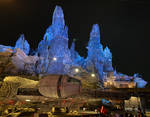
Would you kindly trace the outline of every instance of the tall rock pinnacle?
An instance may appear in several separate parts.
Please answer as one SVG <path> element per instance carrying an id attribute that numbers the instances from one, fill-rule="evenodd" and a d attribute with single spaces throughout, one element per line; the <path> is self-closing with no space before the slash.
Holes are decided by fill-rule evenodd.
<path id="1" fill-rule="evenodd" d="M 107 46 L 104 50 L 104 67 L 103 68 L 104 72 L 112 72 L 113 71 L 112 62 L 112 53 L 111 53 L 109 48 Z"/>
<path id="2" fill-rule="evenodd" d="M 50 74 L 64 74 L 68 71 L 66 71 L 67 67 L 65 66 L 69 64 L 71 60 L 71 56 L 70 51 L 68 47 L 68 28 L 65 24 L 64 16 L 62 8 L 60 6 L 56 6 L 55 10 L 54 11 L 52 20 L 52 24 L 48 27 L 44 36 L 44 39 L 39 43 L 38 50 L 38 55 L 39 55 L 44 58 L 47 58 L 44 60 L 43 61 L 44 63 L 41 62 L 42 60 L 40 61 L 42 64 L 41 63 L 40 67 L 44 64 L 43 71 Z M 52 59 L 55 58 L 55 60 Z"/>
<path id="3" fill-rule="evenodd" d="M 52 25 L 57 25 L 62 26 L 62 29 L 65 25 L 65 23 L 63 11 L 61 7 L 60 6 L 56 6 L 55 10 L 54 11 L 53 16 Z"/>
<path id="4" fill-rule="evenodd" d="M 111 53 L 109 48 L 106 46 L 106 48 L 104 50 L 104 57 L 107 59 L 109 59 L 109 61 L 112 61 L 112 53 Z"/>
<path id="5" fill-rule="evenodd" d="M 69 27 L 65 26 L 65 23 L 64 16 L 62 8 L 60 6 L 56 6 L 56 7 L 53 13 L 52 24 L 52 25 L 48 27 L 44 36 L 44 40 L 51 40 L 57 37 L 59 37 L 59 38 L 68 40 L 68 28 Z"/>
<path id="6" fill-rule="evenodd" d="M 99 25 L 98 24 L 94 24 L 92 28 L 92 31 L 90 33 L 90 38 L 94 38 L 95 37 L 99 38 L 100 41 L 100 32 Z"/>
<path id="7" fill-rule="evenodd" d="M 19 38 L 16 42 L 15 48 L 20 48 L 23 52 L 24 50 L 24 53 L 28 55 L 30 50 L 30 46 L 28 42 L 26 41 L 28 40 L 25 40 L 24 34 L 21 34 Z"/>
<path id="8" fill-rule="evenodd" d="M 100 34 L 99 25 L 98 24 L 94 24 L 92 27 L 92 29 L 90 33 L 90 39 L 88 44 L 88 48 L 87 46 L 88 50 L 91 48 L 96 48 L 94 49 L 102 48 L 100 42 Z"/>
<path id="9" fill-rule="evenodd" d="M 103 76 L 103 60 L 104 62 L 103 58 L 104 59 L 103 55 L 104 57 L 103 52 L 103 47 L 101 43 L 100 42 L 100 32 L 98 24 L 94 24 L 92 28 L 92 31 L 90 33 L 90 41 L 89 39 L 87 50 L 88 48 L 88 55 L 86 59 L 86 65 L 85 65 L 87 70 L 91 72 L 95 72 L 98 71 L 99 77 L 101 80 Z"/>

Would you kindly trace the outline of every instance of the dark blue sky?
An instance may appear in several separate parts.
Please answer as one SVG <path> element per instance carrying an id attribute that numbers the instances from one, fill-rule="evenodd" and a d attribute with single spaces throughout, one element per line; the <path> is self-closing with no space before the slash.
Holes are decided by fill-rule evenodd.
<path id="1" fill-rule="evenodd" d="M 149 50 L 150 30 L 150 2 L 147 0 L 86 0 L 0 0 L 0 44 L 14 46 L 15 42 L 21 33 L 24 33 L 26 38 L 30 44 L 35 50 L 40 40 L 42 39 L 46 29 L 51 23 L 53 11 L 56 5 L 62 6 L 64 12 L 66 24 L 69 28 L 69 43 L 72 43 L 73 38 L 77 38 L 76 45 L 76 49 L 82 56 L 86 56 L 86 47 L 89 39 L 89 35 L 91 28 L 94 23 L 98 23 L 101 28 L 101 41 L 104 46 L 108 46 L 111 50 L 113 55 L 113 66 L 119 71 L 131 75 L 138 72 L 145 78 L 143 79 L 149 80 L 150 54 Z"/>

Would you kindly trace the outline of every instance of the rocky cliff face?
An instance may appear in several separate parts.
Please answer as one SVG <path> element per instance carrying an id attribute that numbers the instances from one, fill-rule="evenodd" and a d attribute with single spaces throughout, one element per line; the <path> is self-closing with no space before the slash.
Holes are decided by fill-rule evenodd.
<path id="1" fill-rule="evenodd" d="M 88 75 L 85 76 L 89 77 L 92 73 L 92 77 L 95 77 L 103 82 L 104 74 L 108 74 L 114 72 L 114 70 L 112 66 L 112 53 L 111 53 L 109 48 L 107 46 L 103 51 L 103 46 L 100 41 L 100 29 L 98 25 L 99 24 L 94 24 L 90 33 L 90 37 L 87 48 L 88 50 L 88 55 L 85 59 L 79 55 L 77 51 L 75 49 L 75 43 L 73 42 L 71 47 L 69 50 L 68 45 L 68 28 L 65 24 L 64 16 L 62 8 L 60 6 L 56 6 L 55 10 L 54 11 L 52 19 L 52 23 L 47 29 L 44 36 L 42 41 L 40 41 L 37 50 L 34 55 L 35 56 L 30 56 L 29 54 L 30 50 L 30 46 L 26 39 L 25 38 L 22 34 L 16 42 L 16 44 L 14 47 L 8 46 L 0 45 L 0 73 L 3 74 L 7 73 L 12 74 L 18 74 L 23 71 L 25 71 L 25 72 L 33 75 L 38 74 L 68 74 L 72 76 L 78 75 L 78 76 L 82 77 L 82 74 L 81 76 L 77 72 L 72 73 L 71 75 L 73 69 L 73 71 L 78 68 L 78 70 L 83 69 Z"/>
<path id="2" fill-rule="evenodd" d="M 6 52 L 0 52 L 0 76 L 1 78 L 5 76 L 5 75 L 12 74 L 17 74 L 17 70 L 18 71 L 14 64 L 13 64 L 11 60 L 12 52 L 8 51 L 4 51 Z"/>
<path id="3" fill-rule="evenodd" d="M 35 67 L 36 62 L 38 59 L 38 57 L 36 56 L 27 56 L 23 51 L 18 48 L 17 48 L 15 52 L 12 50 L 7 51 L 3 52 L 0 52 L 0 77 L 2 77 L 10 75 L 22 75 L 20 74 L 25 75 L 30 74 L 34 75 L 36 74 Z"/>
<path id="4" fill-rule="evenodd" d="M 36 70 L 35 65 L 36 63 L 39 58 L 36 56 L 28 56 L 23 52 L 25 51 L 23 51 L 18 48 L 17 47 L 16 51 L 11 58 L 12 63 L 16 66 L 16 68 L 20 70 L 20 71 L 24 71 L 31 74 L 35 74 L 36 71 L 35 68 Z"/>
<path id="5" fill-rule="evenodd" d="M 44 36 L 44 39 L 39 43 L 37 55 L 41 58 L 38 62 L 39 63 L 38 68 L 38 69 L 42 69 L 37 71 L 40 73 L 57 74 L 66 74 L 65 65 L 68 65 L 66 64 L 71 63 L 70 52 L 68 48 L 68 29 L 66 25 L 65 27 L 64 15 L 62 10 L 61 7 L 57 6 L 56 7 L 54 11 L 53 16 L 52 25 L 48 27 Z"/>
<path id="6" fill-rule="evenodd" d="M 103 78 L 103 68 L 104 60 L 103 47 L 101 43 L 100 42 L 100 32 L 98 24 L 94 24 L 91 31 L 90 36 L 90 41 L 89 39 L 87 50 L 88 48 L 88 55 L 86 59 L 85 65 L 85 69 L 86 69 L 90 72 L 94 73 L 98 72 L 100 80 L 101 79 Z"/>

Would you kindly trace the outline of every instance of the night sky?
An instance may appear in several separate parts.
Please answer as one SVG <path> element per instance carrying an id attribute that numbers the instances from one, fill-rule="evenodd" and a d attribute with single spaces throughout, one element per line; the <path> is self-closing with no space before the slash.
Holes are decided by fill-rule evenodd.
<path id="1" fill-rule="evenodd" d="M 56 5 L 60 5 L 63 9 L 65 17 L 66 24 L 69 28 L 69 45 L 75 37 L 76 41 L 76 49 L 80 54 L 82 56 L 86 57 L 87 53 L 86 47 L 89 39 L 89 34 L 91 30 L 92 25 L 96 23 L 100 24 L 101 30 L 101 42 L 105 47 L 106 45 L 110 48 L 113 55 L 113 67 L 117 69 L 117 71 L 130 75 L 137 73 L 141 74 L 145 80 L 150 81 L 149 75 L 150 69 L 150 51 L 149 47 L 150 43 L 150 4 L 149 0 L 87 0 L 28 0 L 0 0 L 0 44 L 14 46 L 16 41 L 20 34 L 24 33 L 26 38 L 30 45 L 33 49 L 37 48 L 39 41 L 42 40 L 44 34 L 47 27 L 51 25 L 52 17 L 53 12 Z"/>

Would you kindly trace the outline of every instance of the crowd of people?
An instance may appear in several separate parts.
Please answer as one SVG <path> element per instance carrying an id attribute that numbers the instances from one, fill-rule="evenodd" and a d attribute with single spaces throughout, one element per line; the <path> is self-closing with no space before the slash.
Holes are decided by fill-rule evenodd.
<path id="1" fill-rule="evenodd" d="M 105 106 L 101 106 L 101 108 L 98 108 L 96 109 L 99 116 L 102 117 L 146 117 L 146 115 L 144 111 L 143 113 L 139 107 L 138 110 L 139 111 L 128 111 L 130 112 L 126 111 L 118 111 L 116 110 L 112 111 L 108 110 L 105 108 L 103 107 Z"/>

